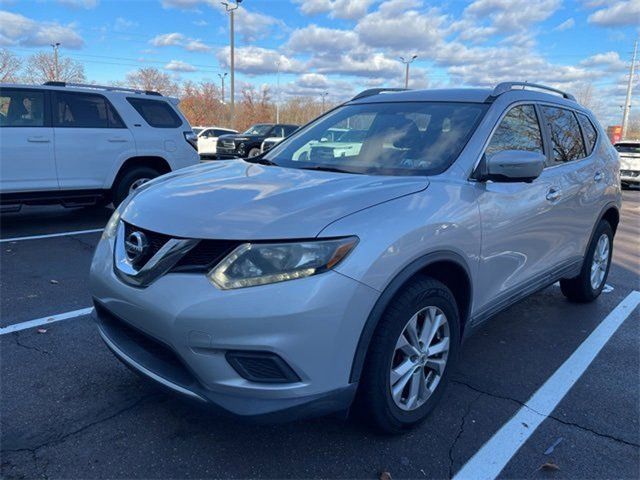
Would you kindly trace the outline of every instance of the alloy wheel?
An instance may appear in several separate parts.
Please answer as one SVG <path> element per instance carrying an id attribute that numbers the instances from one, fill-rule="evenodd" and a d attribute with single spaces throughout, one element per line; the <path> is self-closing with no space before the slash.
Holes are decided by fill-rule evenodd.
<path id="1" fill-rule="evenodd" d="M 451 337 L 449 324 L 446 316 L 442 310 L 434 306 L 429 306 L 420 310 L 411 317 L 397 340 L 391 363 L 389 376 L 390 380 L 389 384 L 391 396 L 396 406 L 405 411 L 412 411 L 423 405 L 435 391 L 443 376 L 449 353 Z"/>
<path id="2" fill-rule="evenodd" d="M 595 290 L 599 288 L 604 280 L 609 262 L 610 250 L 610 243 L 608 235 L 603 233 L 598 240 L 596 247 L 594 251 L 590 274 L 591 287 Z"/>

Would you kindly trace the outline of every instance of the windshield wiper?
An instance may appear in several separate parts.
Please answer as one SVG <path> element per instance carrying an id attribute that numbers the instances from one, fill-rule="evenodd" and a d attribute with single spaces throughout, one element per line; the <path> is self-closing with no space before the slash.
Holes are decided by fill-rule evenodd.
<path id="1" fill-rule="evenodd" d="M 335 167 L 319 165 L 314 165 L 316 166 L 312 166 L 298 167 L 297 168 L 304 170 L 324 171 L 329 172 L 343 173 L 356 174 L 360 174 L 357 172 L 342 169 Z"/>
<path id="2" fill-rule="evenodd" d="M 256 157 L 249 158 L 245 158 L 244 161 L 251 163 L 259 164 L 263 165 L 272 166 L 279 166 L 276 163 L 260 156 L 256 156 Z"/>

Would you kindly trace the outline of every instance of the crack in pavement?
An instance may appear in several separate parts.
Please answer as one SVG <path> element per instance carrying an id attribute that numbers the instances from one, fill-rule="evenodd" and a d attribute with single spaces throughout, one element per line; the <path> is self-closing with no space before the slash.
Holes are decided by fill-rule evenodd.
<path id="1" fill-rule="evenodd" d="M 16 345 L 29 350 L 33 350 L 43 354 L 49 355 L 51 353 L 50 352 L 31 345 L 24 344 L 20 339 L 20 332 L 16 331 L 18 332 L 13 332 L 13 335 Z"/>
<path id="2" fill-rule="evenodd" d="M 25 447 L 17 449 L 0 449 L 0 453 L 5 454 L 25 452 L 31 453 L 37 468 L 37 451 L 43 448 L 56 445 L 75 435 L 79 434 L 92 427 L 110 420 L 126 412 L 134 409 L 146 401 L 159 395 L 153 394 L 141 397 L 131 404 L 118 410 L 115 412 L 103 418 L 88 423 L 77 429 L 52 439 L 46 441 L 38 445 L 31 447 Z M 48 466 L 48 462 L 45 462 L 45 467 L 43 472 L 43 476 L 46 477 L 46 469 Z"/>
<path id="3" fill-rule="evenodd" d="M 640 448 L 640 444 L 639 444 L 622 439 L 609 434 L 603 433 L 588 427 L 583 426 L 577 423 L 566 421 L 552 415 L 546 415 L 532 408 L 524 402 L 514 398 L 503 396 L 490 392 L 482 390 L 461 380 L 456 380 L 452 379 L 450 382 L 465 386 L 473 391 L 495 398 L 513 402 L 528 409 L 533 412 L 546 418 L 548 418 L 564 425 L 574 427 L 587 432 L 594 434 L 594 435 L 621 443 L 631 447 Z"/>
<path id="4" fill-rule="evenodd" d="M 483 392 L 478 392 L 478 395 L 471 401 L 469 403 L 464 413 L 459 427 L 458 432 L 448 451 L 449 463 L 448 474 L 448 478 L 453 478 L 453 470 L 454 462 L 453 453 L 458 441 L 464 433 L 466 418 L 470 413 L 473 406 L 477 400 L 483 396 Z"/>

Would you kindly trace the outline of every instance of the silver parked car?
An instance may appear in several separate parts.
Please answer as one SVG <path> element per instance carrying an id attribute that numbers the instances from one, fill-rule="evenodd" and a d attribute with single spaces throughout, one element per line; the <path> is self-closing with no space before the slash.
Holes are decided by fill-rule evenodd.
<path id="1" fill-rule="evenodd" d="M 313 121 L 263 155 L 252 158 L 197 166 L 163 176 L 141 187 L 118 208 L 106 227 L 92 263 L 90 280 L 100 335 L 122 362 L 174 391 L 245 417 L 289 418 L 355 408 L 385 431 L 399 431 L 425 418 L 441 397 L 463 340 L 493 315 L 531 294 L 559 280 L 563 294 L 576 303 L 594 300 L 601 293 L 608 273 L 621 202 L 618 156 L 595 117 L 570 95 L 546 87 L 512 82 L 489 89 L 461 89 L 410 91 L 368 90 Z M 366 132 L 354 153 L 315 149 L 330 129 L 352 129 Z"/>

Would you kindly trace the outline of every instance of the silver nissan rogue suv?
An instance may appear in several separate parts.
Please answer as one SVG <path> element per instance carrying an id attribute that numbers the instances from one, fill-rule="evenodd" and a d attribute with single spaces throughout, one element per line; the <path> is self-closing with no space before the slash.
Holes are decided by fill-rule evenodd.
<path id="1" fill-rule="evenodd" d="M 595 118 L 569 94 L 539 85 L 511 82 L 493 88 L 410 91 L 367 90 L 310 123 L 261 156 L 199 165 L 164 175 L 134 191 L 113 214 L 98 245 L 91 268 L 91 288 L 100 335 L 123 363 L 170 389 L 198 401 L 214 404 L 237 415 L 272 419 L 316 415 L 355 408 L 385 431 L 399 431 L 424 419 L 440 399 L 463 340 L 493 315 L 558 280 L 563 294 L 571 301 L 588 302 L 599 296 L 607 278 L 621 202 L 618 155 Z M 359 142 L 326 141 L 328 130 L 357 130 Z"/>

